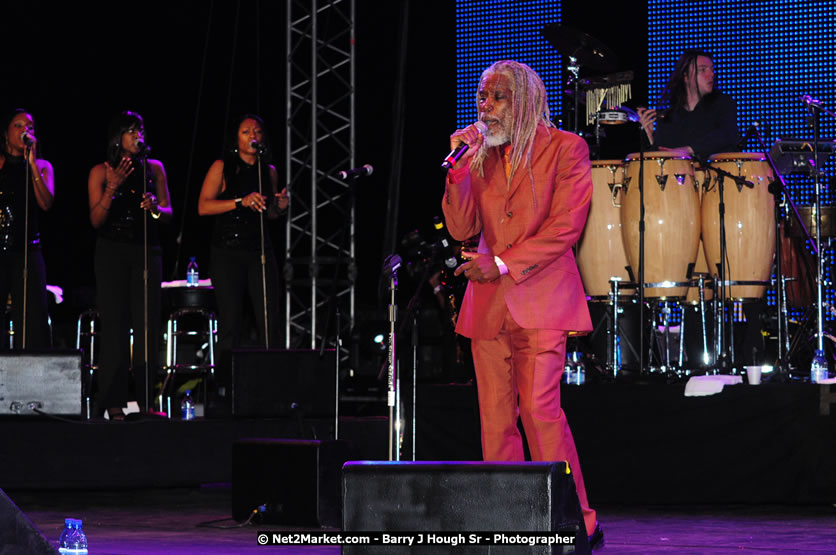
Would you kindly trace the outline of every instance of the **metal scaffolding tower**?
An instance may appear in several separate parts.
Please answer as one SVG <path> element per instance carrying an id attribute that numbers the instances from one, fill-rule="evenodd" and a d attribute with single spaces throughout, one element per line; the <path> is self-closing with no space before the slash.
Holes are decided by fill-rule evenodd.
<path id="1" fill-rule="evenodd" d="M 355 206 L 351 182 L 339 180 L 335 175 L 341 170 L 354 167 L 355 131 L 354 93 L 355 68 L 354 59 L 354 0 L 289 0 L 287 4 L 286 182 L 292 198 L 287 219 L 286 255 L 283 271 L 285 283 L 285 348 L 318 348 L 325 337 L 329 346 L 334 346 L 336 313 L 338 309 L 341 333 L 353 325 L 356 275 L 354 233 Z"/>

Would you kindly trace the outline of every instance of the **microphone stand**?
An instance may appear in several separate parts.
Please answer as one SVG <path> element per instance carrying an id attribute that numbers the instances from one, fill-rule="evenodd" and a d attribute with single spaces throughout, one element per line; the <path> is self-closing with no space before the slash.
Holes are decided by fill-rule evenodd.
<path id="1" fill-rule="evenodd" d="M 260 242 L 260 254 L 263 302 L 263 313 L 265 350 L 270 348 L 270 334 L 268 318 L 267 290 L 266 279 L 265 231 L 264 228 L 264 212 L 259 212 Z M 258 183 L 258 188 L 259 194 L 263 196 L 262 165 L 262 146 L 260 143 L 257 149 Z"/>
<path id="2" fill-rule="evenodd" d="M 30 182 L 32 178 L 28 159 L 31 152 L 31 146 L 27 145 L 24 149 L 24 156 L 25 176 L 24 187 L 25 203 L 24 226 L 24 237 L 23 248 L 24 252 L 23 275 L 23 297 L 21 301 L 22 307 L 22 330 L 21 349 L 26 349 L 27 339 L 27 316 L 28 294 L 28 280 L 29 226 L 29 192 Z"/>
<path id="3" fill-rule="evenodd" d="M 817 349 L 813 361 L 813 367 L 818 363 L 824 365 L 825 369 L 824 377 L 827 378 L 827 362 L 824 356 L 823 305 L 823 265 L 824 257 L 821 250 L 821 194 L 820 171 L 818 166 L 819 136 L 819 112 L 823 111 L 832 117 L 836 117 L 834 113 L 817 103 L 808 103 L 808 109 L 811 113 L 814 138 L 813 145 L 813 155 L 811 162 L 814 173 L 816 221 L 816 237 L 817 269 L 816 281 L 817 305 Z M 818 379 L 814 376 L 810 377 L 814 380 Z"/>
<path id="4" fill-rule="evenodd" d="M 644 172 L 645 152 L 643 136 L 644 128 L 639 124 L 639 161 L 640 161 L 638 182 L 640 198 L 639 231 L 639 265 L 638 270 L 639 320 L 640 333 L 639 342 L 639 373 L 644 374 L 649 373 L 649 370 L 645 370 L 644 363 L 645 344 L 646 340 L 645 335 L 645 247 L 645 210 L 644 187 Z M 616 312 L 618 308 L 614 306 Z"/>
<path id="5" fill-rule="evenodd" d="M 149 308 L 148 289 L 149 285 L 148 244 L 148 210 L 143 210 L 143 302 L 144 336 L 143 344 L 144 354 L 144 389 L 143 393 L 144 407 L 146 411 L 150 408 L 148 403 L 149 387 L 149 339 L 148 335 L 149 325 Z M 148 192 L 147 173 L 147 150 L 143 148 L 140 153 L 140 159 L 142 167 L 143 197 L 143 201 Z"/>
<path id="6" fill-rule="evenodd" d="M 730 344 L 726 339 L 726 327 L 725 314 L 728 284 L 726 278 L 727 268 L 726 264 L 727 258 L 727 245 L 725 220 L 724 182 L 727 177 L 741 186 L 754 187 L 751 182 L 746 181 L 745 177 L 738 176 L 719 168 L 714 167 L 704 163 L 705 171 L 717 173 L 716 182 L 718 187 L 719 201 L 718 210 L 719 216 L 720 262 L 717 266 L 719 277 L 719 288 L 715 287 L 718 292 L 719 311 L 716 315 L 716 322 L 717 336 L 715 343 L 718 353 L 715 361 L 720 370 L 728 370 L 730 366 L 734 364 L 733 356 L 729 357 L 727 350 Z M 733 338 L 733 315 L 732 313 L 730 328 Z"/>
<path id="7" fill-rule="evenodd" d="M 788 321 L 786 301 L 786 284 L 784 279 L 782 255 L 780 200 L 783 199 L 789 206 L 804 234 L 818 256 L 818 251 L 791 198 L 786 192 L 786 181 L 778 169 L 766 146 L 759 129 L 755 127 L 754 132 L 759 144 L 775 178 L 769 185 L 769 190 L 775 198 L 774 205 L 774 213 L 776 233 L 776 277 L 777 281 L 776 300 L 776 305 L 778 313 L 778 354 L 775 366 L 774 380 L 780 383 L 787 381 L 789 373 L 789 367 L 787 359 L 790 350 Z"/>
<path id="8" fill-rule="evenodd" d="M 397 283 L 397 270 L 401 267 L 402 260 L 396 253 L 388 256 L 384 264 L 383 272 L 389 274 L 390 282 L 390 301 L 388 313 L 389 317 L 389 331 L 387 400 L 389 420 L 388 451 L 390 461 L 400 461 L 400 386 L 397 368 L 396 345 L 395 346 L 396 336 L 397 308 L 396 299 Z"/>
<path id="9" fill-rule="evenodd" d="M 340 361 L 342 345 L 341 313 L 339 303 L 340 272 L 343 265 L 343 253 L 349 238 L 353 236 L 353 227 L 349 219 L 345 218 L 340 233 L 340 238 L 336 250 L 333 273 L 330 286 L 330 293 L 326 302 L 326 310 L 324 324 L 321 329 L 322 338 L 319 350 L 319 357 L 323 358 L 328 342 L 331 317 L 333 312 L 335 322 L 334 342 L 335 354 L 335 439 L 339 439 L 339 411 L 340 389 Z M 349 204 L 352 208 L 355 204 L 355 186 L 358 175 L 354 175 L 348 183 Z M 356 271 L 350 252 L 348 266 L 349 280 L 354 282 Z M 318 268 L 318 262 L 313 265 Z M 346 179 L 351 176 L 346 175 Z M 314 271 L 318 274 L 318 269 Z"/>
<path id="10" fill-rule="evenodd" d="M 719 294 L 719 311 L 717 315 L 718 337 L 717 341 L 718 351 L 715 362 L 720 370 L 727 370 L 730 362 L 727 350 L 728 345 L 726 341 L 726 318 L 725 313 L 727 300 L 726 265 L 727 248 L 725 226 L 725 212 L 724 189 L 725 173 L 720 170 L 716 178 L 718 187 L 719 201 L 718 209 L 719 217 L 720 262 L 717 268 L 719 275 L 719 289 L 715 288 Z M 731 322 L 733 326 L 733 315 Z M 706 168 L 711 167 L 706 164 Z"/>
<path id="11" fill-rule="evenodd" d="M 438 259 L 439 251 L 436 243 L 433 247 L 429 263 L 426 264 L 415 290 L 407 305 L 406 312 L 396 334 L 403 337 L 406 326 L 411 324 L 412 382 L 412 403 L 411 420 L 412 460 L 416 461 L 417 439 L 416 431 L 417 421 L 416 415 L 417 403 L 417 382 L 419 329 L 418 312 L 420 305 L 420 293 L 430 277 L 430 273 Z M 381 380 L 385 367 L 382 367 L 377 380 Z M 400 391 L 398 387 L 398 400 L 400 397 Z M 383 268 L 388 271 L 388 266 Z M 394 345 L 394 340 L 389 344 Z"/>

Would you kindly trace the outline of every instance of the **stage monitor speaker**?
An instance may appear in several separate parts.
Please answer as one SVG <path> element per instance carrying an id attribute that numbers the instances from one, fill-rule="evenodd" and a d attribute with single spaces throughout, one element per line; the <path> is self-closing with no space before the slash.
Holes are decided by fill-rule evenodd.
<path id="1" fill-rule="evenodd" d="M 348 462 L 343 468 L 343 532 L 448 532 L 455 533 L 480 532 L 567 532 L 576 534 L 575 546 L 497 546 L 437 545 L 433 553 L 570 553 L 589 553 L 589 545 L 572 475 L 565 462 L 498 463 L 463 462 Z M 409 546 L 343 546 L 343 553 L 409 553 Z"/>
<path id="2" fill-rule="evenodd" d="M 34 415 L 38 411 L 50 414 L 81 416 L 81 355 L 79 351 L 65 352 L 48 352 L 21 351 L 0 354 L 0 415 Z"/>
<path id="3" fill-rule="evenodd" d="M 244 521 L 261 505 L 265 509 L 255 518 L 262 523 L 307 526 L 324 526 L 338 528 L 340 524 L 340 499 L 341 467 L 349 458 L 348 442 L 337 440 L 322 441 L 314 440 L 259 439 L 243 439 L 235 442 L 233 446 L 232 469 L 232 514 L 234 519 L 240 522 Z"/>
<path id="4" fill-rule="evenodd" d="M 232 415 L 243 417 L 278 417 L 295 416 L 332 417 L 336 414 L 337 387 L 336 382 L 335 351 L 331 348 L 320 358 L 318 350 L 258 350 L 242 349 L 232 351 Z"/>
<path id="5" fill-rule="evenodd" d="M 1 489 L 0 492 L 0 553 L 22 553 L 36 555 L 52 555 L 57 553 L 55 549 L 31 521 Z"/>

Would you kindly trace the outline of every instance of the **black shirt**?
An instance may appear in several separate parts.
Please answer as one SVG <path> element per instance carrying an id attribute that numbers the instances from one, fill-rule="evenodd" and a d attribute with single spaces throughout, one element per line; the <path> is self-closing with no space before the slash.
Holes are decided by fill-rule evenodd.
<path id="1" fill-rule="evenodd" d="M 26 182 L 26 162 L 23 156 L 12 156 L 6 152 L 4 165 L 0 171 L 0 250 L 4 251 L 9 250 L 22 251 L 24 240 L 24 230 L 26 198 L 25 194 L 28 189 L 29 199 L 28 240 L 30 246 L 38 245 L 40 241 L 39 228 L 39 215 L 40 211 L 31 182 L 32 176 L 29 176 L 30 182 L 28 188 Z"/>
<path id="2" fill-rule="evenodd" d="M 262 218 L 259 213 L 243 206 L 234 210 L 220 214 L 215 219 L 212 240 L 214 246 L 240 250 L 255 251 L 260 250 Z M 220 200 L 240 198 L 254 192 L 259 191 L 258 166 L 247 164 L 237 159 L 235 169 L 231 179 L 227 182 L 225 190 L 216 197 Z M 270 173 L 268 164 L 262 164 L 262 187 L 267 190 L 270 183 Z M 264 232 L 265 248 L 272 248 L 269 233 Z M 267 193 L 268 201 L 272 195 Z"/>
<path id="3" fill-rule="evenodd" d="M 148 182 L 143 188 L 143 162 L 139 160 L 132 160 L 133 171 L 119 187 L 114 194 L 107 218 L 98 231 L 99 236 L 119 242 L 139 244 L 143 244 L 143 220 L 146 211 L 141 208 L 142 196 L 145 191 L 156 195 L 156 187 L 152 168 L 150 164 L 146 165 L 145 176 Z M 156 246 L 160 244 L 157 221 L 148 217 L 148 245 Z"/>
<path id="4" fill-rule="evenodd" d="M 656 145 L 671 148 L 690 146 L 699 160 L 705 160 L 712 154 L 724 152 L 733 152 L 738 150 L 739 133 L 737 127 L 737 113 L 735 101 L 725 93 L 717 92 L 704 96 L 691 112 L 682 107 L 671 110 L 664 119 L 657 120 L 655 139 Z"/>

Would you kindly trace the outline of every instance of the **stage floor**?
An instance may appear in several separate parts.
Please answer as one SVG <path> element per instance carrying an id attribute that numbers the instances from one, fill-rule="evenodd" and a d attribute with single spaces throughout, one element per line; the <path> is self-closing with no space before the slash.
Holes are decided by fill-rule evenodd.
<path id="1" fill-rule="evenodd" d="M 260 547 L 255 537 L 259 530 L 299 530 L 275 525 L 251 525 L 243 528 L 225 529 L 201 527 L 201 523 L 230 517 L 231 488 L 219 485 L 214 487 L 86 492 L 49 491 L 20 491 L 7 493 L 54 546 L 63 527 L 63 519 L 70 516 L 83 519 L 91 553 L 102 555 L 114 554 L 193 553 L 232 554 L 259 553 L 340 553 L 337 547 Z M 836 509 L 832 506 L 737 505 L 733 506 L 617 506 L 599 508 L 600 521 L 604 527 L 607 545 L 603 552 L 622 553 L 674 552 L 679 553 L 739 553 L 744 550 L 766 553 L 836 553 Z M 227 520 L 214 526 L 233 525 L 235 521 Z"/>

